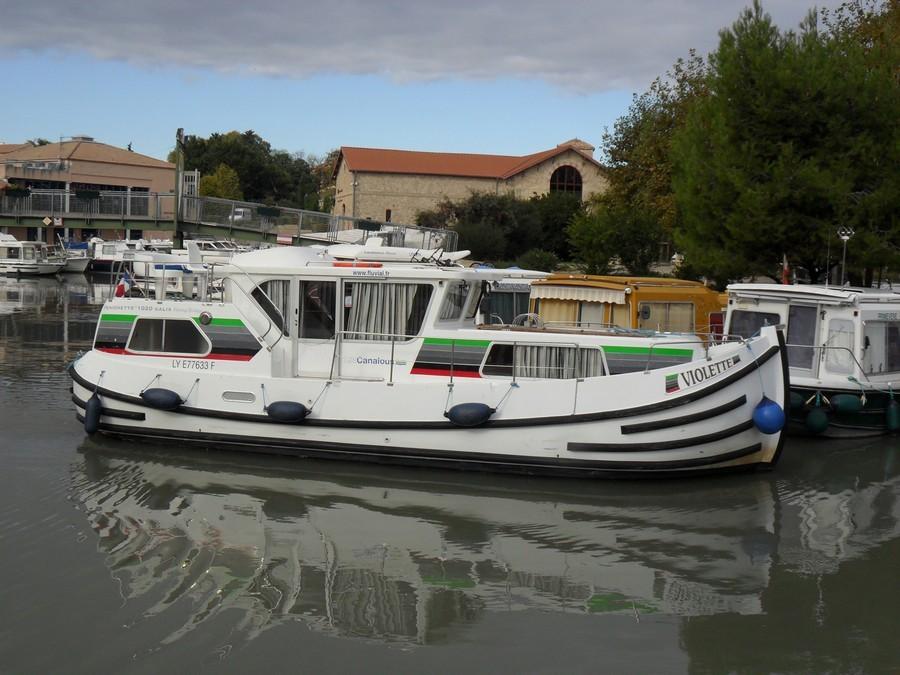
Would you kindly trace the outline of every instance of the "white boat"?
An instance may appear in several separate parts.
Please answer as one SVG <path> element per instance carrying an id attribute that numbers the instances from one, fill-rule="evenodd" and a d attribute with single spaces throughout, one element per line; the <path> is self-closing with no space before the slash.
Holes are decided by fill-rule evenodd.
<path id="1" fill-rule="evenodd" d="M 85 273 L 91 262 L 87 242 L 81 243 L 69 241 L 65 241 L 61 238 L 58 238 L 59 244 L 51 251 L 50 256 L 63 261 L 64 265 L 61 271 L 65 273 Z"/>
<path id="2" fill-rule="evenodd" d="M 900 430 L 900 293 L 888 289 L 836 288 L 809 285 L 733 284 L 728 287 L 729 298 L 725 326 L 725 334 L 748 337 L 765 325 L 786 324 L 791 390 L 789 417 L 793 431 L 836 437 L 848 437 L 874 435 Z"/>
<path id="3" fill-rule="evenodd" d="M 0 233 L 0 273 L 19 275 L 49 275 L 59 273 L 65 265 L 65 261 L 51 257 L 47 246 L 44 242 L 30 241 L 20 241 L 11 235 Z"/>
<path id="4" fill-rule="evenodd" d="M 68 273 L 85 273 L 91 261 L 87 255 L 80 255 L 68 250 L 65 259 L 65 264 L 62 271 Z"/>
<path id="5" fill-rule="evenodd" d="M 203 296 L 195 300 L 114 298 L 103 307 L 93 348 L 71 366 L 76 404 L 88 432 L 191 441 L 204 445 L 348 459 L 576 475 L 652 475 L 773 466 L 780 454 L 787 375 L 781 333 L 774 327 L 765 328 L 757 338 L 709 346 L 696 336 L 555 329 L 483 324 L 478 311 L 493 281 L 544 277 L 544 273 L 515 270 L 475 269 L 440 263 L 389 263 L 337 260 L 318 249 L 275 248 L 236 255 L 229 265 L 215 267 L 222 277 L 222 299 L 214 302 Z"/>
<path id="6" fill-rule="evenodd" d="M 89 254 L 91 259 L 90 268 L 92 272 L 113 272 L 119 268 L 122 260 L 127 258 L 136 251 L 143 250 L 146 242 L 142 239 L 106 241 L 98 237 L 94 237 L 89 240 L 88 245 Z"/>

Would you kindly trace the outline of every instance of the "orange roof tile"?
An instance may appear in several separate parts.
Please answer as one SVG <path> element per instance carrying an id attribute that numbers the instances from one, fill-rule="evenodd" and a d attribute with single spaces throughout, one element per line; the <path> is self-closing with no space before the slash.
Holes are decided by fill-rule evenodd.
<path id="1" fill-rule="evenodd" d="M 4 155 L 3 160 L 40 161 L 62 159 L 88 161 L 170 169 L 175 169 L 174 164 L 153 158 L 145 155 L 95 141 L 71 140 L 39 146 L 25 145 Z"/>
<path id="2" fill-rule="evenodd" d="M 0 156 L 22 148 L 31 146 L 28 144 L 22 144 L 18 143 L 12 144 L 6 144 L 0 143 Z"/>
<path id="3" fill-rule="evenodd" d="M 428 152 L 352 147 L 341 147 L 339 159 L 334 170 L 334 176 L 344 161 L 351 171 L 363 172 L 451 176 L 477 178 L 507 179 L 525 170 L 563 153 L 574 152 L 601 169 L 605 168 L 577 144 L 568 142 L 549 150 L 523 156 Z"/>

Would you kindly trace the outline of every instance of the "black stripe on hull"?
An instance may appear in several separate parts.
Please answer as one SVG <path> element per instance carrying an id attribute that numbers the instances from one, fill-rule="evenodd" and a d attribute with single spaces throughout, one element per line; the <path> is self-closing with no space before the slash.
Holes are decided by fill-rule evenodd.
<path id="1" fill-rule="evenodd" d="M 638 433 L 673 427 L 681 426 L 692 423 L 712 418 L 735 409 L 745 404 L 747 400 L 746 395 L 741 395 L 740 397 L 728 403 L 703 411 L 696 413 L 668 419 L 622 426 L 621 433 L 626 434 Z"/>
<path id="2" fill-rule="evenodd" d="M 223 447 L 265 454 L 284 454 L 296 456 L 359 461 L 411 466 L 443 467 L 464 470 L 487 471 L 533 475 L 596 478 L 659 478 L 716 473 L 744 472 L 771 468 L 771 464 L 759 462 L 723 467 L 715 465 L 749 456 L 762 450 L 759 443 L 720 455 L 677 460 L 651 461 L 632 460 L 628 461 L 551 459 L 507 455 L 501 456 L 485 453 L 441 451 L 417 448 L 399 448 L 284 439 L 251 439 L 237 435 L 179 431 L 117 425 L 100 422 L 99 430 L 114 436 L 141 438 L 157 441 L 170 440 L 214 449 Z M 83 423 L 83 415 L 76 414 L 77 419 Z"/>
<path id="3" fill-rule="evenodd" d="M 753 428 L 755 423 L 751 420 L 747 420 L 730 428 L 700 436 L 681 438 L 669 441 L 621 444 L 597 443 L 583 443 L 577 442 L 568 444 L 567 449 L 572 452 L 631 452 L 665 450 L 675 449 L 708 443 L 731 437 Z"/>
<path id="4" fill-rule="evenodd" d="M 781 353 L 782 375 L 782 379 L 784 395 L 784 410 L 787 416 L 789 412 L 790 402 L 790 390 L 789 367 L 788 360 L 786 356 L 786 343 L 783 330 L 777 328 L 776 333 Z M 783 450 L 787 435 L 786 429 L 782 429 L 776 448 L 771 461 L 773 466 L 777 463 Z"/>
<path id="5" fill-rule="evenodd" d="M 709 386 L 679 397 L 674 397 L 657 403 L 625 409 L 600 412 L 505 420 L 489 420 L 478 428 L 507 428 L 558 425 L 589 422 L 643 415 L 678 407 L 701 399 L 725 388 L 749 375 L 782 350 L 780 346 L 772 346 L 759 357 L 740 370 Z M 333 428 L 398 429 L 441 429 L 454 430 L 460 428 L 447 421 L 391 421 L 369 420 L 331 420 L 307 418 L 301 423 L 307 426 L 317 426 Z M 182 406 L 170 412 L 204 417 L 263 423 L 284 424 L 263 414 L 240 413 Z M 100 387 L 96 390 L 106 397 L 144 407 L 148 407 L 142 399 Z M 96 386 L 80 376 L 73 364 L 69 369 L 70 377 L 84 388 L 94 390 Z"/>
<path id="6" fill-rule="evenodd" d="M 146 417 L 145 413 L 141 412 L 116 410 L 101 406 L 101 416 L 113 418 L 129 419 L 131 420 L 144 421 Z M 86 402 L 73 393 L 71 397 L 72 402 L 80 409 L 86 409 Z"/>

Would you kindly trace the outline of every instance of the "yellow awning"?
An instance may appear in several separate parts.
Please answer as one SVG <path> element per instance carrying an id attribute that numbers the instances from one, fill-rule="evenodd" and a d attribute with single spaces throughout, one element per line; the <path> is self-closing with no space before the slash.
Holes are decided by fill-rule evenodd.
<path id="1" fill-rule="evenodd" d="M 531 297 L 541 299 L 572 300 L 576 301 L 618 304 L 624 304 L 626 295 L 624 291 L 599 288 L 565 286 L 533 285 L 531 289 Z"/>

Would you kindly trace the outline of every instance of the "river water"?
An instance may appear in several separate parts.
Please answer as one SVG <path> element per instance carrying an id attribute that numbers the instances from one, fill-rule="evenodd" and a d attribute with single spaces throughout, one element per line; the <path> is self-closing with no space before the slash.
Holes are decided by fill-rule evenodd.
<path id="1" fill-rule="evenodd" d="M 185 672 L 276 672 L 507 673 L 900 672 L 900 438 L 848 442 L 790 440 L 779 464 L 772 473 L 672 481 L 594 481 L 524 478 L 293 459 L 86 438 L 74 415 L 64 366 L 89 346 L 105 288 L 82 277 L 0 281 L 0 673 Z"/>

